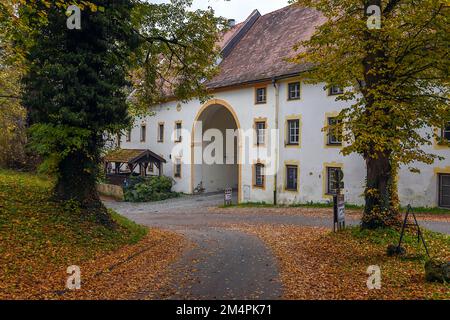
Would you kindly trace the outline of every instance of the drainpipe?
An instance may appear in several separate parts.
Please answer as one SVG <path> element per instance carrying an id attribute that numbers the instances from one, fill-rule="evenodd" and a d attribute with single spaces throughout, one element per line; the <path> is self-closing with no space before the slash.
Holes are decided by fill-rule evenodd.
<path id="1" fill-rule="evenodd" d="M 274 181 L 273 192 L 273 202 L 275 206 L 277 203 L 277 191 L 278 185 L 277 181 L 278 173 L 279 151 L 279 138 L 280 140 L 279 129 L 279 86 L 277 82 L 276 78 L 272 78 L 272 83 L 274 87 L 275 91 L 275 129 L 278 136 L 278 138 L 276 142 L 275 143 L 275 149 L 274 147 L 275 157 L 274 161 L 275 163 Z"/>

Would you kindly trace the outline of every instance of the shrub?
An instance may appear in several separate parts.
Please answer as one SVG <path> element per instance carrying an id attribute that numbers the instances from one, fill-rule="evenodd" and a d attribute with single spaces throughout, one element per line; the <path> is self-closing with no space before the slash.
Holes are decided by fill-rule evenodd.
<path id="1" fill-rule="evenodd" d="M 145 202 L 165 200 L 171 198 L 178 197 L 180 193 L 176 193 L 171 191 L 172 185 L 172 181 L 170 178 L 163 176 L 156 176 L 154 177 L 131 177 L 127 182 L 126 186 L 124 186 L 124 197 L 125 201 L 134 202 Z"/>

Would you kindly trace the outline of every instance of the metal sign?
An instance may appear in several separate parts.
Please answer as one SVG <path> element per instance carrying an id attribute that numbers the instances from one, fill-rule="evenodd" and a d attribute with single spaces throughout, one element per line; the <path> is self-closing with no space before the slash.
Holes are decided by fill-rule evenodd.
<path id="1" fill-rule="evenodd" d="M 232 204 L 232 189 L 230 188 L 226 188 L 224 192 L 224 202 L 226 206 Z"/>
<path id="2" fill-rule="evenodd" d="M 344 195 L 338 195 L 337 198 L 337 222 L 340 223 L 345 222 L 345 202 Z"/>
<path id="3" fill-rule="evenodd" d="M 333 197 L 333 201 L 334 205 L 333 207 L 334 215 L 333 229 L 335 232 L 341 230 L 345 228 L 345 198 L 343 194 L 341 194 L 341 190 L 344 185 L 343 179 L 344 175 L 342 170 L 336 170 L 335 173 L 336 193 Z"/>
<path id="4" fill-rule="evenodd" d="M 250 193 L 251 187 L 248 185 L 244 185 L 243 190 L 243 191 L 244 202 L 246 202 L 250 201 Z"/>
<path id="5" fill-rule="evenodd" d="M 333 195 L 334 205 L 334 218 L 333 229 L 334 231 L 339 230 L 341 230 L 345 228 L 345 199 L 344 195 L 338 194 L 334 196 Z"/>

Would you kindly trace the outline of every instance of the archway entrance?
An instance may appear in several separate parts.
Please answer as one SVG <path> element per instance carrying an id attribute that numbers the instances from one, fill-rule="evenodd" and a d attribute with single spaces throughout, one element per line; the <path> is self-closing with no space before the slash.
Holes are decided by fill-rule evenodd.
<path id="1" fill-rule="evenodd" d="M 238 161 L 240 156 L 239 139 L 238 133 L 231 138 L 230 129 L 234 132 L 241 127 L 234 111 L 230 105 L 222 100 L 214 99 L 203 105 L 196 117 L 192 133 L 192 154 L 191 189 L 193 193 L 201 186 L 205 192 L 215 192 L 222 191 L 226 188 L 232 188 L 237 195 L 240 202 L 241 168 Z"/>

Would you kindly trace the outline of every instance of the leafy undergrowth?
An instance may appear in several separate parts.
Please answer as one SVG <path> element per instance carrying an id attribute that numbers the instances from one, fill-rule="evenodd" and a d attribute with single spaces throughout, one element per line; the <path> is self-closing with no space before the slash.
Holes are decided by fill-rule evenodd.
<path id="1" fill-rule="evenodd" d="M 277 258 L 281 273 L 281 280 L 285 289 L 284 298 L 289 299 L 450 299 L 450 284 L 430 283 L 426 282 L 424 272 L 425 252 L 422 246 L 417 246 L 417 238 L 415 234 L 410 232 L 405 238 L 404 246 L 407 251 L 407 255 L 403 257 L 387 257 L 386 252 L 387 244 L 397 244 L 399 239 L 399 232 L 390 230 L 362 231 L 356 227 L 335 234 L 324 228 L 270 225 L 249 226 L 235 226 L 235 228 L 257 235 L 268 244 Z M 446 261 L 450 260 L 450 236 L 425 231 L 425 238 L 432 257 Z M 367 268 L 372 265 L 378 265 L 381 270 L 381 289 L 369 290 L 367 286 L 368 277 Z"/>
<path id="2" fill-rule="evenodd" d="M 96 263 L 104 257 L 111 256 L 113 260 L 104 262 L 114 263 L 138 250 L 141 242 L 156 241 L 154 250 L 162 250 L 156 244 L 160 242 L 168 241 L 176 235 L 152 230 L 148 234 L 148 229 L 138 225 L 112 212 L 111 213 L 117 224 L 117 228 L 109 229 L 96 223 L 91 219 L 77 214 L 67 205 L 62 205 L 50 199 L 52 184 L 50 179 L 29 174 L 9 171 L 0 171 L 0 299 L 33 298 L 40 298 L 43 294 L 51 296 L 53 291 L 64 290 L 67 266 L 80 265 L 83 275 L 83 266 L 94 265 L 101 270 L 110 266 Z"/>

